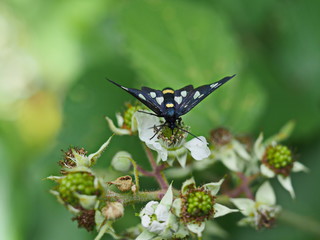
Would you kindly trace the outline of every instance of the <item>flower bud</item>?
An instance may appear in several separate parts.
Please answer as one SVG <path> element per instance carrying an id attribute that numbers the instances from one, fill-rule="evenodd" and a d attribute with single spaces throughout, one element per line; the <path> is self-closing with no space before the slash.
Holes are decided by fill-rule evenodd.
<path id="1" fill-rule="evenodd" d="M 118 202 L 108 202 L 106 206 L 101 209 L 101 212 L 104 217 L 108 220 L 114 220 L 119 218 L 123 216 L 124 212 L 124 208 L 122 203 Z"/>
<path id="2" fill-rule="evenodd" d="M 122 151 L 120 151 L 116 153 L 111 162 L 112 167 L 116 170 L 122 172 L 128 172 L 130 169 L 132 164 L 131 163 L 130 158 L 132 158 L 130 154 L 128 152 Z"/>

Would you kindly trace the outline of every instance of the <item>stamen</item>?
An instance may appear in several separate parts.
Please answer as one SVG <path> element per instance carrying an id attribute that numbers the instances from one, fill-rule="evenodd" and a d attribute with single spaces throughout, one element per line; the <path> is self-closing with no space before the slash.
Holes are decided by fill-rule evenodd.
<path id="1" fill-rule="evenodd" d="M 196 138 L 200 141 L 203 142 L 200 138 L 188 131 L 182 128 L 180 128 L 176 126 L 176 128 L 182 131 L 187 133 Z"/>

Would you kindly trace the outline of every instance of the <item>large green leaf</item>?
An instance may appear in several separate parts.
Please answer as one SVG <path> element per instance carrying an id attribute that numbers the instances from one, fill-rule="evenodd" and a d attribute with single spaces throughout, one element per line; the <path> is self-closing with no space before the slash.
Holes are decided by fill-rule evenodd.
<path id="1" fill-rule="evenodd" d="M 168 2 L 164 1 L 137 1 L 126 4 L 120 12 L 120 23 L 127 45 L 127 52 L 130 56 L 142 84 L 155 88 L 171 87 L 178 88 L 188 84 L 193 84 L 197 86 L 210 83 L 218 80 L 223 77 L 237 73 L 237 77 L 224 86 L 198 106 L 185 118 L 187 123 L 196 128 L 194 132 L 198 133 L 220 125 L 226 125 L 241 131 L 251 129 L 260 114 L 264 104 L 264 94 L 252 77 L 248 77 L 241 74 L 242 56 L 241 51 L 225 19 L 212 9 L 208 8 L 201 4 L 195 2 L 179 1 Z"/>

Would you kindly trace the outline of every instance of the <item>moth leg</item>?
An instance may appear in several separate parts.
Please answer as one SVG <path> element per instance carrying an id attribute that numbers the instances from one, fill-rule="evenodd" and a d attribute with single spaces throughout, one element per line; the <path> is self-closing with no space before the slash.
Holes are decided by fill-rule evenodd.
<path id="1" fill-rule="evenodd" d="M 180 116 L 178 119 L 177 117 L 178 126 L 181 126 L 182 118 Z"/>
<path id="2" fill-rule="evenodd" d="M 155 126 L 153 127 L 155 130 L 155 134 L 149 139 L 151 140 L 157 135 L 164 126 L 164 124 L 162 125 Z"/>

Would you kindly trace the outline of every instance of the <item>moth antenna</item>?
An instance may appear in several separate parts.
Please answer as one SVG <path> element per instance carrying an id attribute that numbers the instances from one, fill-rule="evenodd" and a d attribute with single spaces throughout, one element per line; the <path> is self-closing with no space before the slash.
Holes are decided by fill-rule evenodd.
<path id="1" fill-rule="evenodd" d="M 177 128 L 182 131 L 187 133 L 196 138 L 200 141 L 203 142 L 200 138 L 188 131 L 182 128 L 176 127 Z"/>
<path id="2" fill-rule="evenodd" d="M 147 112 L 142 110 L 138 110 L 138 112 L 139 112 L 151 115 L 159 117 L 159 116 L 153 113 Z"/>

